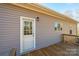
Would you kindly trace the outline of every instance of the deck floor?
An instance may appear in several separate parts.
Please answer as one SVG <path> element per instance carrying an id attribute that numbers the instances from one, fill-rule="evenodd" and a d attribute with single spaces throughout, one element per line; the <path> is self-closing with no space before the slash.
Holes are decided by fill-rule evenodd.
<path id="1" fill-rule="evenodd" d="M 79 46 L 78 45 L 70 44 L 63 43 L 60 43 L 53 45 L 43 48 L 37 50 L 27 53 L 23 54 L 23 56 L 79 56 Z"/>

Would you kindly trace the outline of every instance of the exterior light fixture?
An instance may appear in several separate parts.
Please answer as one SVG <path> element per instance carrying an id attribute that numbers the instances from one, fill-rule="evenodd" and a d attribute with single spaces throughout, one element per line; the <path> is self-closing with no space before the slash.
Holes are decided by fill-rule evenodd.
<path id="1" fill-rule="evenodd" d="M 37 21 L 39 21 L 39 17 L 37 15 L 36 20 Z"/>

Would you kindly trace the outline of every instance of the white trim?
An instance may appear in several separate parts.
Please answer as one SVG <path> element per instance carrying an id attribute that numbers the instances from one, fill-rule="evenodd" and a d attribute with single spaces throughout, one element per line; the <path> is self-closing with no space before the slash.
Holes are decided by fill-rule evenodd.
<path id="1" fill-rule="evenodd" d="M 34 36 L 34 48 L 36 48 L 36 20 L 34 18 L 34 33 L 35 31 Z"/>
<path id="2" fill-rule="evenodd" d="M 22 53 L 22 17 L 20 15 L 20 53 Z"/>
<path id="3" fill-rule="evenodd" d="M 23 18 L 34 20 L 34 50 L 36 47 L 36 20 L 33 18 L 26 17 L 24 16 L 20 16 L 20 53 L 22 53 L 23 47 L 22 48 L 23 44 L 22 41 L 23 43 L 22 37 L 23 39 L 23 24 L 22 21 L 23 23 Z"/>

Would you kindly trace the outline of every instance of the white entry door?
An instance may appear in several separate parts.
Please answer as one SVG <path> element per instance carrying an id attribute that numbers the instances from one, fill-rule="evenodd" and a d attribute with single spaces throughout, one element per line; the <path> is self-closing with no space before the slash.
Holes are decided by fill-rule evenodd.
<path id="1" fill-rule="evenodd" d="M 26 52 L 27 52 L 34 49 L 35 47 L 35 19 L 31 18 L 23 17 L 21 17 L 21 53 Z"/>

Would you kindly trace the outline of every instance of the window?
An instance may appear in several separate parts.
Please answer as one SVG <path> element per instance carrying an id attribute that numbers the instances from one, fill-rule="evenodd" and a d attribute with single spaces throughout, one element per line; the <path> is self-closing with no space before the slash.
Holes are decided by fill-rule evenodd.
<path id="1" fill-rule="evenodd" d="M 72 30 L 70 30 L 70 34 L 72 34 Z"/>
<path id="2" fill-rule="evenodd" d="M 61 30 L 62 32 L 62 27 Z"/>
<path id="3" fill-rule="evenodd" d="M 62 30 L 61 25 L 60 27 L 60 23 L 56 22 L 55 21 L 54 28 L 54 29 L 59 31 Z"/>
<path id="4" fill-rule="evenodd" d="M 60 24 L 58 24 L 58 30 L 60 30 Z"/>

